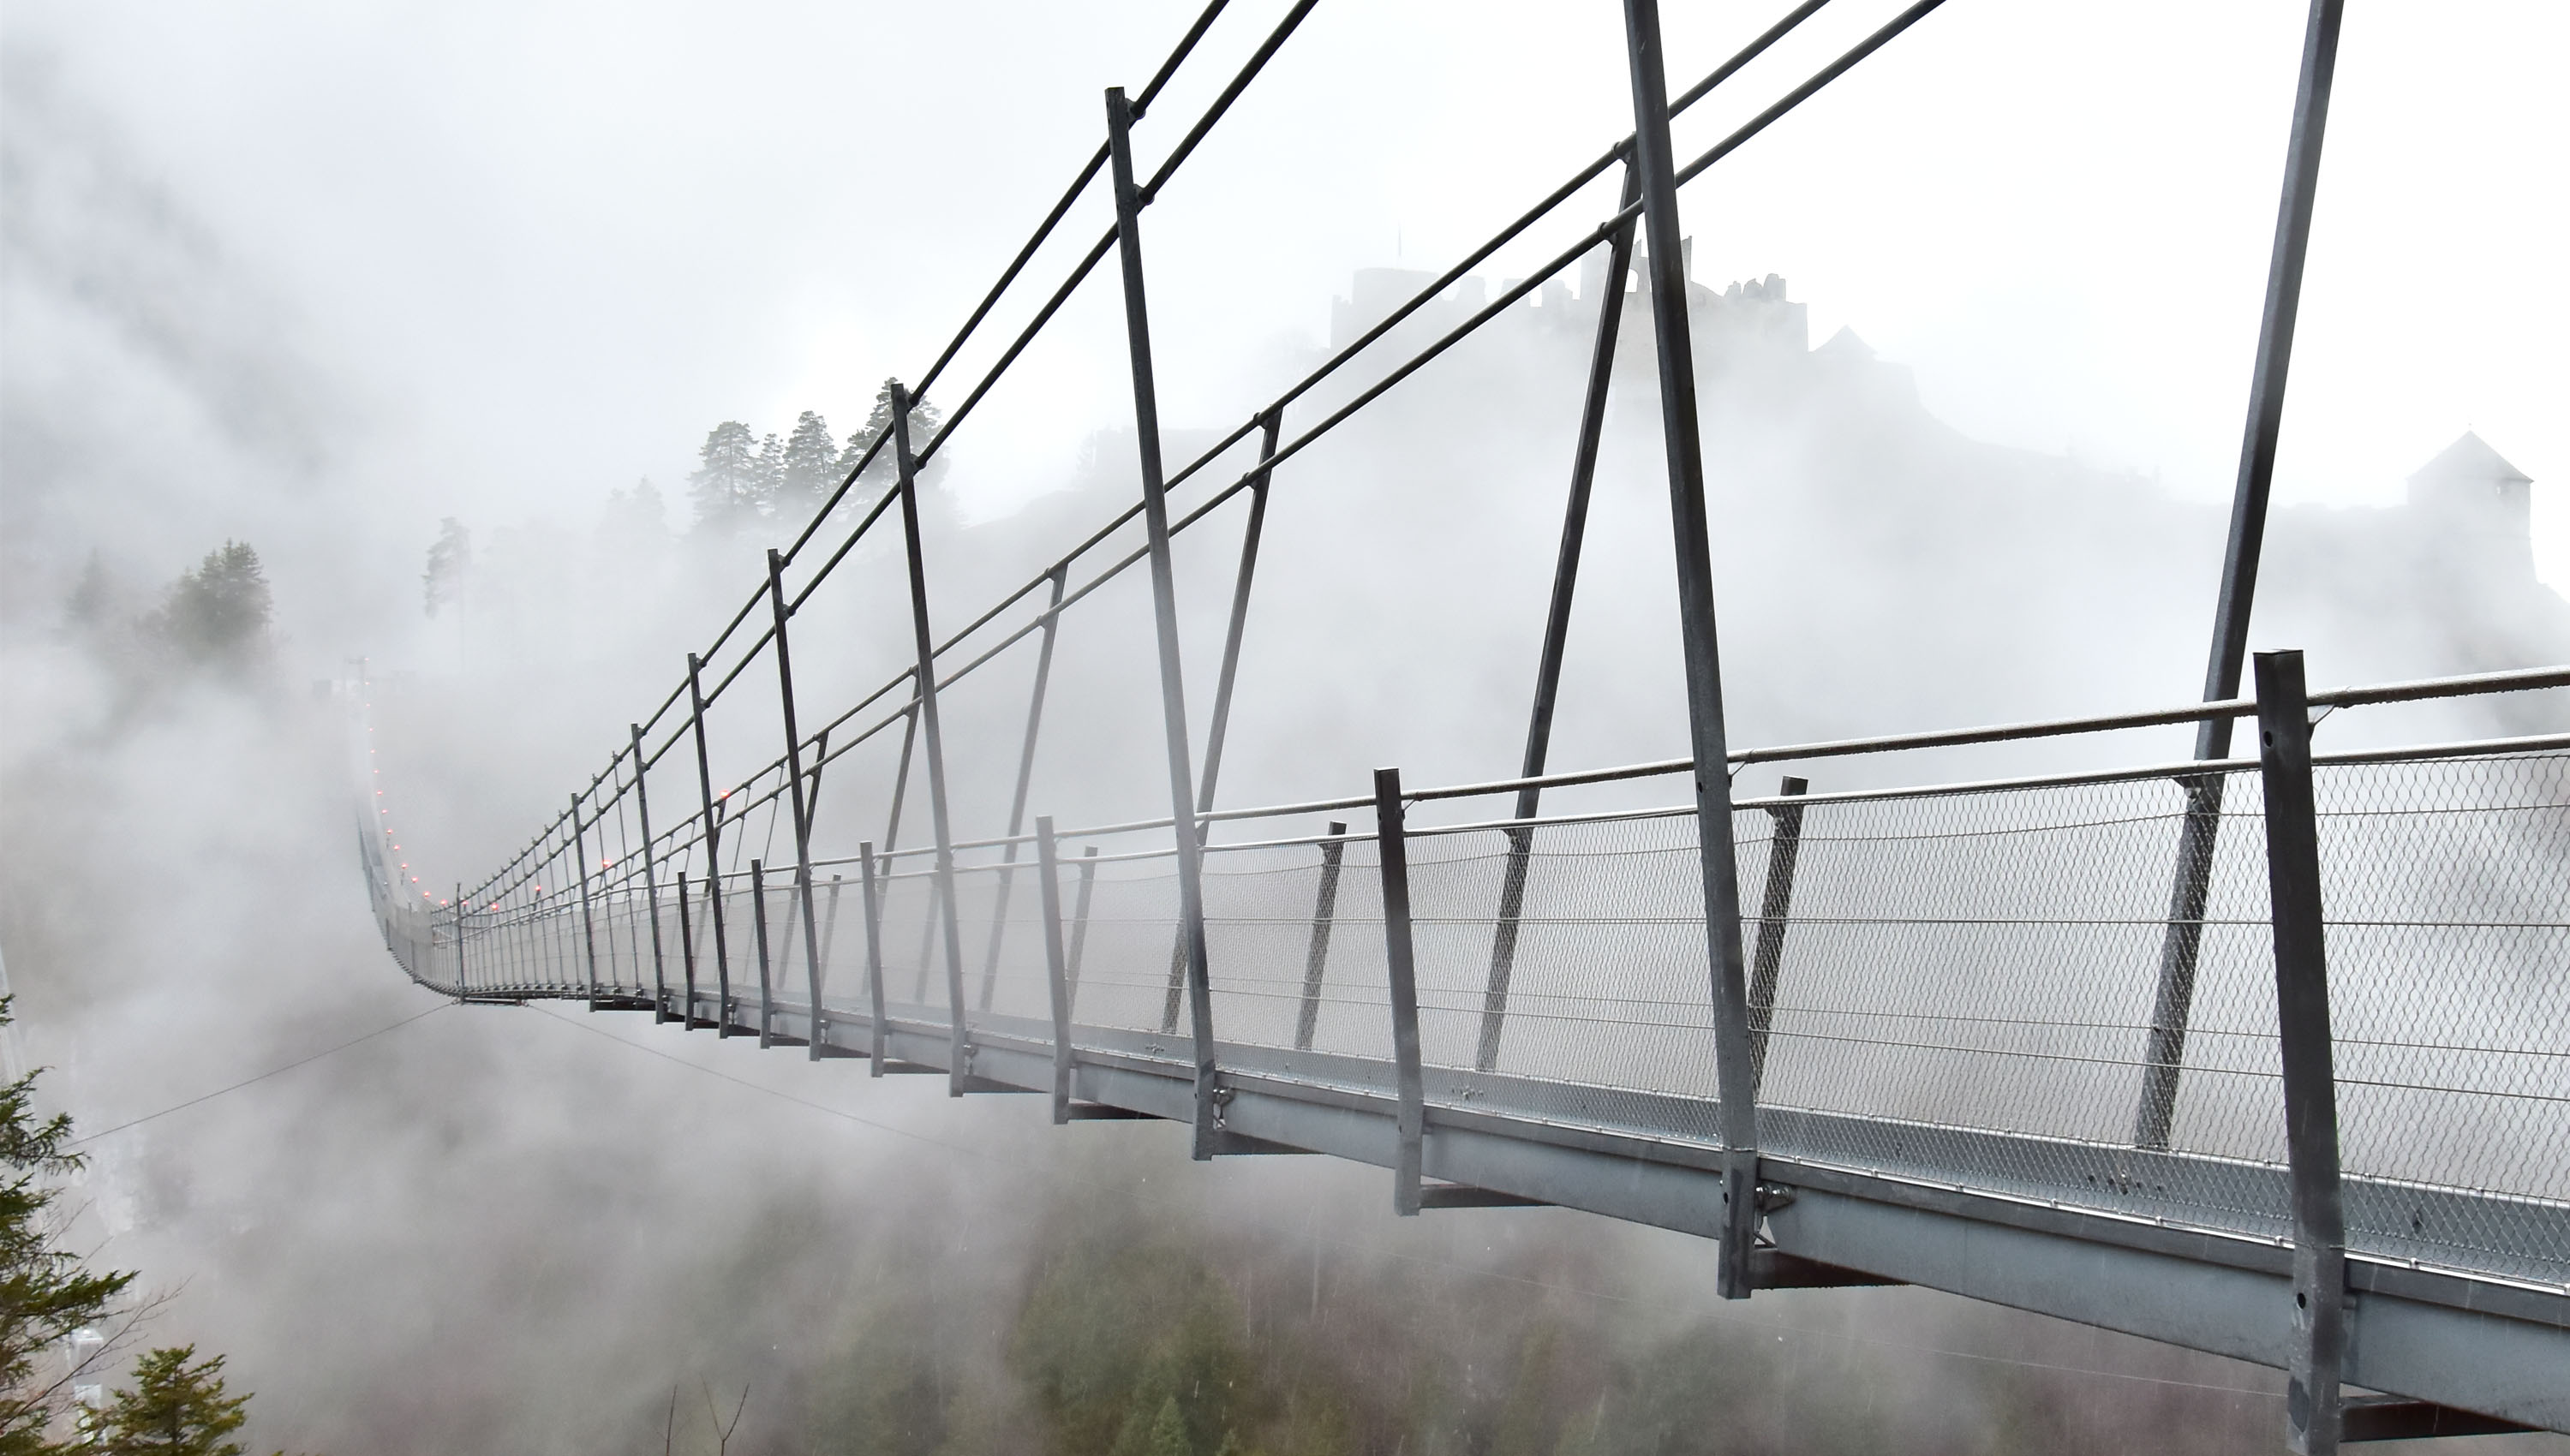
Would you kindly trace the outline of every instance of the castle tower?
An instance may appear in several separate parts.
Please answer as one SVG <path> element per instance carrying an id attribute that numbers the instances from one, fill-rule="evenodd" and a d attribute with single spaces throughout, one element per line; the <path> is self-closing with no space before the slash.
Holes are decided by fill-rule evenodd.
<path id="1" fill-rule="evenodd" d="M 2407 503 L 2429 538 L 2448 542 L 2457 561 L 2473 569 L 2502 571 L 2509 578 L 2532 579 L 2530 478 L 2506 461 L 2474 433 L 2468 432 L 2407 478 Z"/>

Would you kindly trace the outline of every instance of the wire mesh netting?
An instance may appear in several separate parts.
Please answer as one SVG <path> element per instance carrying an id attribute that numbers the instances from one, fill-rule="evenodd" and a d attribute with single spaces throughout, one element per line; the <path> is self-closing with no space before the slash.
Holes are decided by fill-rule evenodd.
<path id="1" fill-rule="evenodd" d="M 2231 770 L 2203 800 L 2174 778 L 1779 801 L 1737 810 L 1734 825 L 1764 1152 L 2270 1238 L 2289 1229 L 2263 811 L 2258 774 Z M 2350 1244 L 2356 1252 L 2561 1284 L 2570 1271 L 2570 754 L 2542 752 L 2320 766 L 2316 771 Z M 1423 1065 L 1429 1101 L 1708 1144 L 1718 1141 L 1717 1055 L 1693 812 L 1411 833 L 1408 843 Z M 1224 1046 L 1306 1055 L 1341 1081 L 1391 1085 L 1392 1025 L 1379 845 L 1357 834 L 1327 841 L 1210 848 L 1203 877 L 1213 1024 Z M 674 892 L 594 894 L 585 927 L 578 894 L 555 889 L 516 910 L 464 917 L 463 985 L 476 992 L 580 991 L 594 938 L 604 987 L 649 987 L 652 919 L 670 991 L 691 940 L 702 995 L 727 971 L 738 1018 L 756 1016 L 760 911 L 746 876 L 724 876 L 713 894 L 697 881 L 682 937 Z M 1057 889 L 1075 1032 L 1182 1055 L 1189 1033 L 1173 855 L 1083 856 L 1065 851 Z M 957 869 L 961 997 L 969 1026 L 1049 1026 L 1052 979 L 1034 856 Z M 2190 803 L 2218 812 L 2182 1042 L 2163 1151 L 2140 1128 L 2170 952 L 2172 888 Z M 887 999 L 941 1023 L 950 1012 L 943 908 L 924 858 L 877 874 Z M 845 877 L 813 888 L 827 1003 L 861 1010 L 868 939 L 860 885 Z M 766 879 L 769 993 L 779 1007 L 807 1001 L 802 900 L 787 872 Z M 456 921 L 383 898 L 378 908 L 397 957 L 424 980 L 454 979 Z"/>

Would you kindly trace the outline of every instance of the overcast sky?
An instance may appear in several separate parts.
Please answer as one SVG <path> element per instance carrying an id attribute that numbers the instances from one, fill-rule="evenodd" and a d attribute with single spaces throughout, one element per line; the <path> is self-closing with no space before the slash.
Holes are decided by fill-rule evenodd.
<path id="1" fill-rule="evenodd" d="M 706 427 L 728 417 L 780 432 L 806 407 L 849 429 L 886 374 L 916 375 L 1101 133 L 1100 88 L 1142 85 L 1195 1 L 640 4 L 13 1 L 6 34 L 21 76 L 38 75 L 188 212 L 323 378 L 343 429 L 329 469 L 407 520 L 586 513 L 608 490 L 647 474 L 674 492 Z M 1684 194 L 1700 282 L 1781 272 L 1812 309 L 1814 343 L 1845 325 L 1917 373 L 1929 408 L 1969 434 L 2146 473 L 2191 498 L 2229 492 L 2304 19 L 2291 0 L 2130 5 L 1955 0 Z M 2358 4 L 2349 8 L 2280 471 L 2283 498 L 2360 504 L 2396 500 L 2400 479 L 2468 426 L 2536 480 L 2538 568 L 2570 586 L 2570 368 L 2562 363 L 2565 95 L 2550 72 L 2570 35 L 2561 7 L 2521 3 Z M 1629 126 L 1617 6 L 1326 0 L 1146 224 L 1170 424 L 1231 424 L 1288 352 L 1326 335 L 1329 297 L 1359 265 L 1440 267 Z M 1054 480 L 1081 435 L 1125 411 L 1110 269 L 1101 272 L 961 451 L 990 506 Z M 1678 129 L 1690 156 L 1897 9 L 1889 0 L 1841 0 Z M 1141 138 L 1147 164 L 1283 10 L 1280 0 L 1237 0 Z M 1672 81 L 1692 80 L 1782 6 L 1668 4 Z M 1505 274 L 1595 219 L 1605 196 L 1578 214 L 1492 268 Z"/>

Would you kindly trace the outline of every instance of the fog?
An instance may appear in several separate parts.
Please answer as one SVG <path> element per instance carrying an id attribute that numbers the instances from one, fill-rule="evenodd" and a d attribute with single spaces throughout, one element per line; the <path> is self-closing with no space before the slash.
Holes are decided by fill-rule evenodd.
<path id="1" fill-rule="evenodd" d="M 32 5 L 0 19 L 1 953 L 48 1096 L 96 1133 L 81 1238 L 174 1296 L 152 1338 L 229 1351 L 263 1450 L 714 1450 L 712 1417 L 749 1389 L 735 1451 L 1127 1449 L 1092 1392 L 1223 1374 L 1243 1428 L 1331 1432 L 1313 1449 L 1643 1450 L 1700 1418 L 1670 1390 L 1718 1394 L 1740 1449 L 2096 1450 L 2266 1450 L 2280 1420 L 2269 1373 L 1913 1290 L 1777 1293 L 1726 1306 L 1692 1242 L 1548 1210 L 1393 1220 L 1380 1172 L 1285 1158 L 1191 1166 L 1171 1129 L 1047 1129 L 1032 1099 L 968 1099 L 566 1007 L 435 1009 L 382 952 L 349 849 L 353 661 L 365 659 L 384 817 L 431 900 L 484 876 L 600 770 L 803 523 L 695 532 L 685 482 L 715 423 L 783 434 L 809 408 L 845 438 L 885 377 L 921 370 L 1100 135 L 1099 89 L 1140 84 L 1193 13 L 1186 7 Z M 2145 19 L 2026 5 L 1952 5 L 1685 193 L 1695 283 L 1785 278 L 1791 301 L 1698 325 L 1732 742 L 1778 742 L 2183 701 L 2198 688 L 2302 22 L 2297 7 L 2157 7 Z M 2551 11 L 2496 5 L 2348 22 L 2256 645 L 2308 647 L 2316 685 L 2570 659 L 2570 511 L 2562 508 L 2561 102 L 2536 69 L 2565 37 Z M 1425 785 L 1514 772 L 1586 353 L 1601 282 L 1511 316 L 1277 472 L 1221 798 L 1228 805 L 1355 795 L 1378 763 Z M 1145 223 L 1164 414 L 1177 464 L 1326 355 L 1358 268 L 1439 269 L 1628 126 L 1614 7 L 1322 6 Z M 1094 277 L 942 457 L 926 532 L 940 629 L 960 625 L 1132 499 L 1130 411 L 1112 276 Z M 1647 314 L 1626 314 L 1553 764 L 1595 767 L 1685 752 Z M 1133 572 L 1065 618 L 1032 809 L 1076 824 L 1163 812 L 1146 582 Z M 276 595 L 271 659 L 238 677 L 136 666 L 70 625 L 85 569 L 132 615 L 224 540 L 254 543 Z M 879 530 L 795 624 L 806 728 L 899 671 L 910 648 L 897 549 Z M 2530 571 L 2496 570 L 2401 500 L 2400 480 L 2469 428 L 2535 480 Z M 1022 646 L 951 697 L 959 832 L 1002 829 L 1031 662 Z M 1190 706 L 1202 725 L 1238 540 L 1238 503 L 1178 542 Z M 1692 155 L 1891 12 L 1835 6 L 1679 128 Z M 1274 21 L 1274 6 L 1226 16 L 1139 134 L 1148 166 Z M 843 854 L 882 825 L 897 729 L 834 765 L 820 848 Z M 2346 744 L 2558 727 L 2541 705 L 2352 714 Z M 774 678 L 749 671 L 721 710 L 717 783 L 774 756 Z M 1955 754 L 1907 772 L 1967 774 L 2186 752 L 2176 729 L 2091 747 Z M 1669 14 L 1672 79 L 1697 76 L 1770 18 L 1730 8 Z M 476 544 L 460 601 L 422 612 L 422 557 L 448 517 Z M 1064 1307 L 1197 1328 L 1185 1358 L 1065 1322 Z M 1611 204 L 1606 191 L 1482 269 L 1486 288 L 1522 273 Z M 948 407 L 997 350 L 992 334 L 931 398 Z M 1354 392 L 1333 382 L 1287 416 L 1297 429 Z M 1182 493 L 1181 510 L 1247 466 L 1241 450 Z M 1083 244 L 1104 220 L 1094 188 L 1065 232 Z M 650 480 L 666 524 L 610 497 Z"/>

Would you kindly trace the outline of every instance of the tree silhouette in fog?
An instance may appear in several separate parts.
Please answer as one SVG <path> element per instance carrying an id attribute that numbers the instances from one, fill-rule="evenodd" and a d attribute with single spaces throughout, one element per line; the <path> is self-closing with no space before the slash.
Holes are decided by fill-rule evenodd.
<path id="1" fill-rule="evenodd" d="M 153 1350 L 138 1358 L 129 1377 L 133 1383 L 117 1390 L 112 1401 L 87 1423 L 88 1450 L 102 1456 L 243 1456 L 241 1444 L 224 1439 L 246 1422 L 247 1395 L 229 1396 L 221 1375 L 225 1357 L 216 1354 L 199 1362 L 194 1344 Z"/>
<path id="2" fill-rule="evenodd" d="M 748 427 L 738 421 L 724 421 L 711 429 L 699 449 L 699 466 L 687 478 L 698 530 L 721 533 L 737 530 L 757 517 L 762 501 L 758 447 Z"/>
<path id="3" fill-rule="evenodd" d="M 887 379 L 876 395 L 864 426 L 850 436 L 838 463 L 838 474 L 843 480 L 891 426 L 893 417 L 892 388 L 896 381 Z M 935 437 L 942 423 L 942 414 L 923 400 L 914 399 L 908 417 L 908 432 L 913 453 L 923 450 Z M 877 457 L 866 473 L 867 480 L 889 482 L 897 478 L 897 461 L 889 445 Z M 945 461 L 942 455 L 927 466 L 920 477 L 923 484 L 933 484 L 941 474 Z"/>
<path id="4" fill-rule="evenodd" d="M 440 606 L 459 603 L 466 575 L 470 571 L 472 551 L 470 534 L 456 518 L 448 517 L 441 522 L 439 535 L 429 547 L 422 577 L 424 610 L 429 617 L 435 617 Z"/>
<path id="5" fill-rule="evenodd" d="M 774 510 L 781 522 L 795 523 L 805 519 L 843 478 L 835 443 L 825 419 L 816 412 L 802 411 L 783 445 L 780 473 L 777 479 Z"/>
<path id="6" fill-rule="evenodd" d="M 146 632 L 169 655 L 187 663 L 235 673 L 263 663 L 269 650 L 272 598 L 257 552 L 246 543 L 228 541 L 208 553 L 196 569 L 182 573 L 167 591 L 162 605 L 146 620 Z"/>

